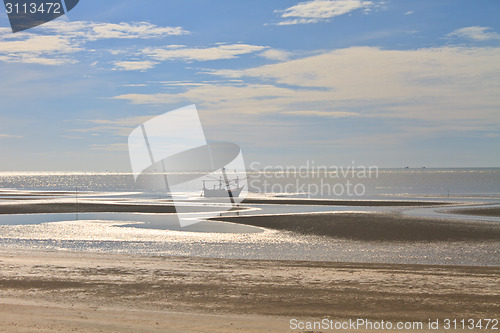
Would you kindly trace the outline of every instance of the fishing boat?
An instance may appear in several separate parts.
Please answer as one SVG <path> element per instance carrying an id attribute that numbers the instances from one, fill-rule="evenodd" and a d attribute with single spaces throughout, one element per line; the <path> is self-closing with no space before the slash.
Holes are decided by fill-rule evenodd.
<path id="1" fill-rule="evenodd" d="M 243 189 L 244 187 L 245 186 L 233 188 L 226 189 L 228 188 L 221 188 L 209 189 L 204 186 L 203 191 L 203 195 L 205 198 L 226 197 L 238 197 Z"/>
<path id="2" fill-rule="evenodd" d="M 206 198 L 212 198 L 229 197 L 233 202 L 233 198 L 238 197 L 244 188 L 244 186 L 240 186 L 239 182 L 240 180 L 238 176 L 233 180 L 229 180 L 227 176 L 224 167 L 222 170 L 222 176 L 218 179 L 207 180 L 203 180 L 203 191 L 202 195 Z M 209 182 L 216 182 L 219 184 L 214 184 L 213 188 L 207 188 L 206 183 Z"/>

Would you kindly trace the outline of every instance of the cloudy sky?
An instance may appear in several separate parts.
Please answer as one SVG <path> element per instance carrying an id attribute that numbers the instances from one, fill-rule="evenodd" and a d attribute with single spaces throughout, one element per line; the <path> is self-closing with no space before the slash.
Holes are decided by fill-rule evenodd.
<path id="1" fill-rule="evenodd" d="M 16 34 L 12 33 L 5 11 L 0 11 L 0 171 L 106 171 L 130 171 L 126 139 L 131 130 L 149 118 L 189 104 L 196 104 L 209 140 L 225 140 L 237 143 L 242 147 L 247 165 L 256 160 L 263 165 L 303 165 L 307 160 L 326 165 L 375 165 L 381 167 L 500 167 L 500 1 L 421 0 L 409 1 L 314 0 L 310 1 L 256 0 L 251 1 L 185 0 L 156 1 L 148 0 L 82 0 L 69 14 L 47 24 Z"/>

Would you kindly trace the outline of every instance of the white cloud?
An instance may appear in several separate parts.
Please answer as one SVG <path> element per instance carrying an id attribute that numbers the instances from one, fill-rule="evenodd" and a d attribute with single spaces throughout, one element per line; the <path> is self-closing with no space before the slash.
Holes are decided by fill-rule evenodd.
<path id="1" fill-rule="evenodd" d="M 56 20 L 41 26 L 42 30 L 55 33 L 58 35 L 81 38 L 87 40 L 114 39 L 135 39 L 139 38 L 144 39 L 167 37 L 168 36 L 190 34 L 181 27 L 160 27 L 150 23 L 146 22 L 126 23 L 128 22 L 116 23 L 104 23 L 88 21 L 79 21 L 67 22 L 60 20 Z"/>
<path id="2" fill-rule="evenodd" d="M 395 131 L 406 132 L 416 125 L 446 123 L 449 131 L 478 131 L 483 129 L 485 134 L 499 129 L 497 125 L 492 129 L 491 124 L 500 124 L 500 82 L 498 78 L 500 71 L 500 48 L 471 48 L 447 47 L 410 50 L 384 50 L 372 47 L 352 47 L 323 53 L 318 55 L 242 70 L 219 70 L 208 72 L 219 78 L 220 82 L 194 86 L 186 86 L 182 92 L 160 92 L 152 94 L 124 94 L 113 98 L 137 104 L 166 104 L 176 106 L 194 102 L 203 110 L 211 115 L 206 121 L 210 128 L 218 128 L 219 140 L 230 140 L 232 134 L 241 137 L 240 127 L 243 123 L 246 131 L 252 131 L 251 140 L 280 140 L 280 135 L 294 135 L 307 122 L 317 119 L 356 117 L 360 123 L 363 118 L 378 118 L 387 121 L 403 122 L 409 128 L 397 127 Z M 276 131 L 261 137 L 262 123 L 271 119 L 275 122 Z M 444 127 L 434 126 L 428 132 L 437 133 Z M 233 78 L 244 82 L 231 83 Z"/>
<path id="3" fill-rule="evenodd" d="M 3 36 L 9 33 L 12 33 L 12 30 L 10 28 L 0 27 L 0 36 Z"/>
<path id="4" fill-rule="evenodd" d="M 369 9 L 375 4 L 371 1 L 351 0 L 314 0 L 310 1 L 305 1 L 281 11 L 275 11 L 282 14 L 280 16 L 285 19 L 287 19 L 276 24 L 281 25 L 304 24 L 311 23 L 315 23 L 327 20 L 337 16 L 343 15 L 359 9 Z"/>
<path id="5" fill-rule="evenodd" d="M 58 36 L 46 36 L 27 34 L 22 34 L 15 40 L 6 39 L 0 40 L 0 60 L 8 62 L 12 62 L 35 63 L 47 65 L 55 65 L 72 62 L 72 60 L 68 59 L 66 55 L 82 50 L 78 46 L 72 45 L 69 40 Z"/>
<path id="6" fill-rule="evenodd" d="M 78 136 L 64 135 L 60 135 L 61 138 L 73 140 L 82 140 L 85 138 L 83 137 Z"/>
<path id="7" fill-rule="evenodd" d="M 414 11 L 410 11 L 412 10 L 405 12 L 404 15 L 410 15 L 414 14 Z"/>
<path id="8" fill-rule="evenodd" d="M 79 21 L 67 22 L 63 20 L 56 20 L 43 25 L 34 32 L 26 32 L 14 34 L 8 28 L 0 28 L 0 61 L 10 62 L 33 63 L 45 65 L 58 65 L 77 62 L 75 53 L 85 51 L 94 52 L 88 45 L 92 42 L 105 39 L 146 39 L 163 38 L 174 35 L 182 35 L 190 33 L 180 27 L 160 27 L 147 22 L 129 23 L 102 23 L 87 21 Z M 241 55 L 258 52 L 265 50 L 266 46 L 242 44 L 226 44 L 220 43 L 213 47 L 197 48 L 187 47 L 183 45 L 172 45 L 165 47 L 145 48 L 133 55 L 136 59 L 127 59 L 130 50 L 116 49 L 104 50 L 109 54 L 113 55 L 114 70 L 143 71 L 153 68 L 160 61 L 172 60 L 191 61 L 203 61 L 235 58 Z M 262 55 L 284 60 L 287 56 L 284 51 L 277 51 Z M 147 59 L 138 59 L 137 55 L 141 55 Z M 99 62 L 94 61 L 93 67 Z"/>
<path id="9" fill-rule="evenodd" d="M 0 133 L 0 139 L 16 138 L 22 138 L 22 136 L 15 135 L 5 134 Z"/>
<path id="10" fill-rule="evenodd" d="M 267 59 L 274 60 L 283 61 L 287 60 L 291 57 L 291 53 L 283 50 L 273 49 L 269 49 L 260 53 L 259 55 Z"/>
<path id="11" fill-rule="evenodd" d="M 239 78 L 250 77 L 273 81 L 277 83 L 301 87 L 328 89 L 335 99 L 358 99 L 401 97 L 411 97 L 418 93 L 428 93 L 434 95 L 433 90 L 437 87 L 461 89 L 466 86 L 476 91 L 478 82 L 483 86 L 488 82 L 489 86 L 481 87 L 481 91 L 492 92 L 488 87 L 494 88 L 500 84 L 493 74 L 496 70 L 500 70 L 500 63 L 495 59 L 500 53 L 500 48 L 470 48 L 448 47 L 411 50 L 384 50 L 372 47 L 354 47 L 333 51 L 305 58 L 243 70 L 215 70 L 213 74 L 231 78 Z"/>
<path id="12" fill-rule="evenodd" d="M 147 61 L 119 61 L 114 63 L 116 69 L 121 70 L 131 71 L 135 70 L 144 71 L 153 68 L 159 62 Z"/>
<path id="13" fill-rule="evenodd" d="M 320 19 L 315 19 L 317 18 L 312 19 L 308 19 L 303 18 L 299 19 L 294 19 L 282 21 L 277 23 L 276 25 L 291 25 L 302 24 L 317 23 L 323 21 Z"/>
<path id="14" fill-rule="evenodd" d="M 257 84 L 250 84 L 236 85 L 221 83 L 216 83 L 199 86 L 195 86 L 182 93 L 173 94 L 169 93 L 143 94 L 126 94 L 114 97 L 116 99 L 128 100 L 135 104 L 155 104 L 178 103 L 191 100 L 195 103 L 207 103 L 211 104 L 217 100 L 219 105 L 225 101 L 231 104 L 241 102 L 242 104 L 238 106 L 234 106 L 234 110 L 247 109 L 253 100 L 259 104 L 263 102 L 259 98 L 284 97 L 293 97 L 294 91 L 290 89 L 277 87 L 273 85 Z M 259 111 L 256 110 L 252 112 L 266 112 L 266 108 Z"/>
<path id="15" fill-rule="evenodd" d="M 128 136 L 133 129 L 143 123 L 155 116 L 136 116 L 134 117 L 130 117 L 118 119 L 111 120 L 103 119 L 96 119 L 87 121 L 84 123 L 90 123 L 95 126 L 88 128 L 83 128 L 70 130 L 70 132 L 78 132 L 91 133 L 91 135 L 100 135 L 97 133 L 104 133 L 102 132 L 111 133 L 117 136 Z"/>
<path id="16" fill-rule="evenodd" d="M 61 20 L 56 20 L 41 26 L 34 32 L 25 32 L 13 34 L 9 28 L 0 28 L 0 61 L 11 62 L 32 63 L 46 65 L 58 65 L 78 62 L 73 56 L 76 52 L 85 51 L 87 42 L 105 39 L 139 39 L 160 38 L 175 35 L 180 35 L 190 33 L 179 27 L 160 27 L 146 22 L 132 23 L 120 23 L 116 24 L 85 21 L 68 22 Z M 133 64 L 124 64 L 131 68 Z M 146 61 L 141 65 L 146 67 Z"/>
<path id="17" fill-rule="evenodd" d="M 240 55 L 261 51 L 267 48 L 266 46 L 262 46 L 243 44 L 225 44 L 207 48 L 191 48 L 180 46 L 170 46 L 163 48 L 146 48 L 142 50 L 142 53 L 158 61 L 172 60 L 195 61 L 202 61 L 226 59 L 234 58 Z"/>
<path id="18" fill-rule="evenodd" d="M 317 111 L 305 110 L 303 111 L 290 111 L 282 112 L 282 114 L 285 114 L 295 116 L 303 116 L 320 117 L 335 118 L 354 117 L 359 116 L 359 113 L 352 112 L 334 111 Z"/>
<path id="19" fill-rule="evenodd" d="M 492 28 L 487 27 L 474 26 L 470 27 L 465 27 L 454 31 L 448 34 L 449 37 L 456 37 L 468 39 L 476 41 L 500 40 L 500 34 L 493 32 L 488 32 Z"/>
<path id="20" fill-rule="evenodd" d="M 94 38 L 98 39 L 111 38 L 124 38 L 128 39 L 135 38 L 154 38 L 173 35 L 180 35 L 188 33 L 180 27 L 158 27 L 149 23 L 143 22 L 135 25 L 127 23 L 113 24 L 108 23 L 106 24 L 98 24 L 92 27 L 93 31 L 95 34 Z"/>
<path id="21" fill-rule="evenodd" d="M 160 83 L 167 87 L 185 87 L 204 86 L 209 86 L 210 84 L 210 82 L 200 82 L 180 81 L 161 81 L 163 82 L 158 82 Z"/>
<path id="22" fill-rule="evenodd" d="M 110 144 L 95 144 L 91 145 L 91 149 L 112 152 L 128 152 L 129 150 L 128 144 L 124 143 L 112 143 Z"/>

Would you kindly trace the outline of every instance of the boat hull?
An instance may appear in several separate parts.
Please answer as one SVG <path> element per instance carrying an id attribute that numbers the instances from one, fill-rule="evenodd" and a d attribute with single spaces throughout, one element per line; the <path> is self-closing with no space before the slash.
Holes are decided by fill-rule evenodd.
<path id="1" fill-rule="evenodd" d="M 205 198 L 214 198 L 227 197 L 231 196 L 234 197 L 238 197 L 243 189 L 245 187 L 240 187 L 233 189 L 229 190 L 223 189 L 210 189 L 204 188 L 203 193 Z"/>

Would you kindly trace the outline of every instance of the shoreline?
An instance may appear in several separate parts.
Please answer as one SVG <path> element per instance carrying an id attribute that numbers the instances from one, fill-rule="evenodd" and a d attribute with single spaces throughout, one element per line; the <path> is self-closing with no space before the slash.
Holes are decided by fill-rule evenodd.
<path id="1" fill-rule="evenodd" d="M 113 254 L 109 253 L 0 249 L 0 327 L 9 332 L 65 332 L 73 330 L 91 332 L 232 332 L 236 330 L 243 333 L 259 331 L 290 332 L 290 319 L 309 320 L 332 319 L 336 320 L 363 319 L 391 321 L 421 321 L 425 324 L 429 319 L 496 318 L 498 309 L 500 266 L 475 266 L 367 263 L 324 261 L 270 260 Z M 485 241 L 497 239 L 500 234 L 498 223 L 480 223 L 411 218 L 392 213 L 315 213 L 309 214 L 227 217 L 214 219 L 308 234 L 372 241 Z M 73 209 L 83 209 L 87 212 L 132 212 L 163 213 L 174 206 L 113 203 L 106 204 L 87 202 L 78 203 L 39 203 L 0 205 L 0 213 L 69 212 Z M 425 329 L 419 332 L 433 332 Z"/>
<path id="2" fill-rule="evenodd" d="M 163 204 L 130 204 L 122 202 L 104 203 L 97 203 L 83 200 L 77 203 L 75 202 L 51 202 L 9 203 L 5 204 L 0 201 L 0 214 L 33 214 L 56 213 L 91 213 L 106 212 L 111 213 L 118 212 L 141 213 L 176 213 L 175 207 L 170 200 Z M 245 204 L 293 205 L 322 206 L 349 206 L 372 207 L 419 207 L 450 205 L 450 202 L 386 201 L 371 201 L 355 200 L 351 201 L 339 200 L 331 200 L 291 199 L 245 199 L 239 206 L 244 208 Z M 211 206 L 189 206 L 189 212 L 199 212 L 210 210 Z M 39 198 L 29 196 L 30 200 Z M 212 210 L 219 210 L 215 206 Z M 10 198 L 8 200 L 19 200 Z"/>
<path id="3" fill-rule="evenodd" d="M 395 200 L 347 200 L 325 199 L 301 199 L 279 198 L 260 199 L 250 198 L 245 198 L 241 204 L 268 204 L 291 205 L 307 205 L 330 206 L 351 206 L 374 207 L 405 207 L 428 206 L 436 206 L 453 204 L 452 202 L 444 201 L 417 201 Z"/>
<path id="4" fill-rule="evenodd" d="M 333 212 L 313 212 L 309 213 L 238 216 L 214 217 L 207 221 L 217 221 L 293 232 L 306 235 L 313 235 L 364 241 L 491 241 L 500 240 L 500 223 L 494 222 L 469 221 L 405 216 L 396 211 L 390 212 L 335 212 L 334 206 L 345 205 L 345 201 L 328 200 L 274 199 L 266 200 L 260 199 L 252 201 L 261 204 L 274 204 L 281 201 L 286 205 L 301 202 L 305 205 L 314 205 L 318 202 L 323 206 L 330 202 Z M 35 201 L 31 203 L 18 203 L 0 204 L 0 215 L 46 214 L 55 213 L 123 213 L 172 214 L 176 212 L 175 206 L 169 203 L 165 204 L 133 204 L 121 202 L 106 203 L 89 201 L 77 202 L 51 202 L 39 203 Z M 500 212 L 500 208 L 489 207 L 465 209 L 456 205 L 451 207 L 449 203 L 440 203 L 449 206 L 447 212 L 458 214 L 472 214 L 480 216 L 497 216 Z M 429 207 L 436 206 L 437 202 L 389 201 L 380 201 L 377 207 Z M 217 211 L 221 208 L 206 206 L 185 206 L 191 212 Z M 350 201 L 349 206 L 362 206 L 371 207 L 372 201 Z M 237 209 L 246 209 L 243 202 Z"/>

